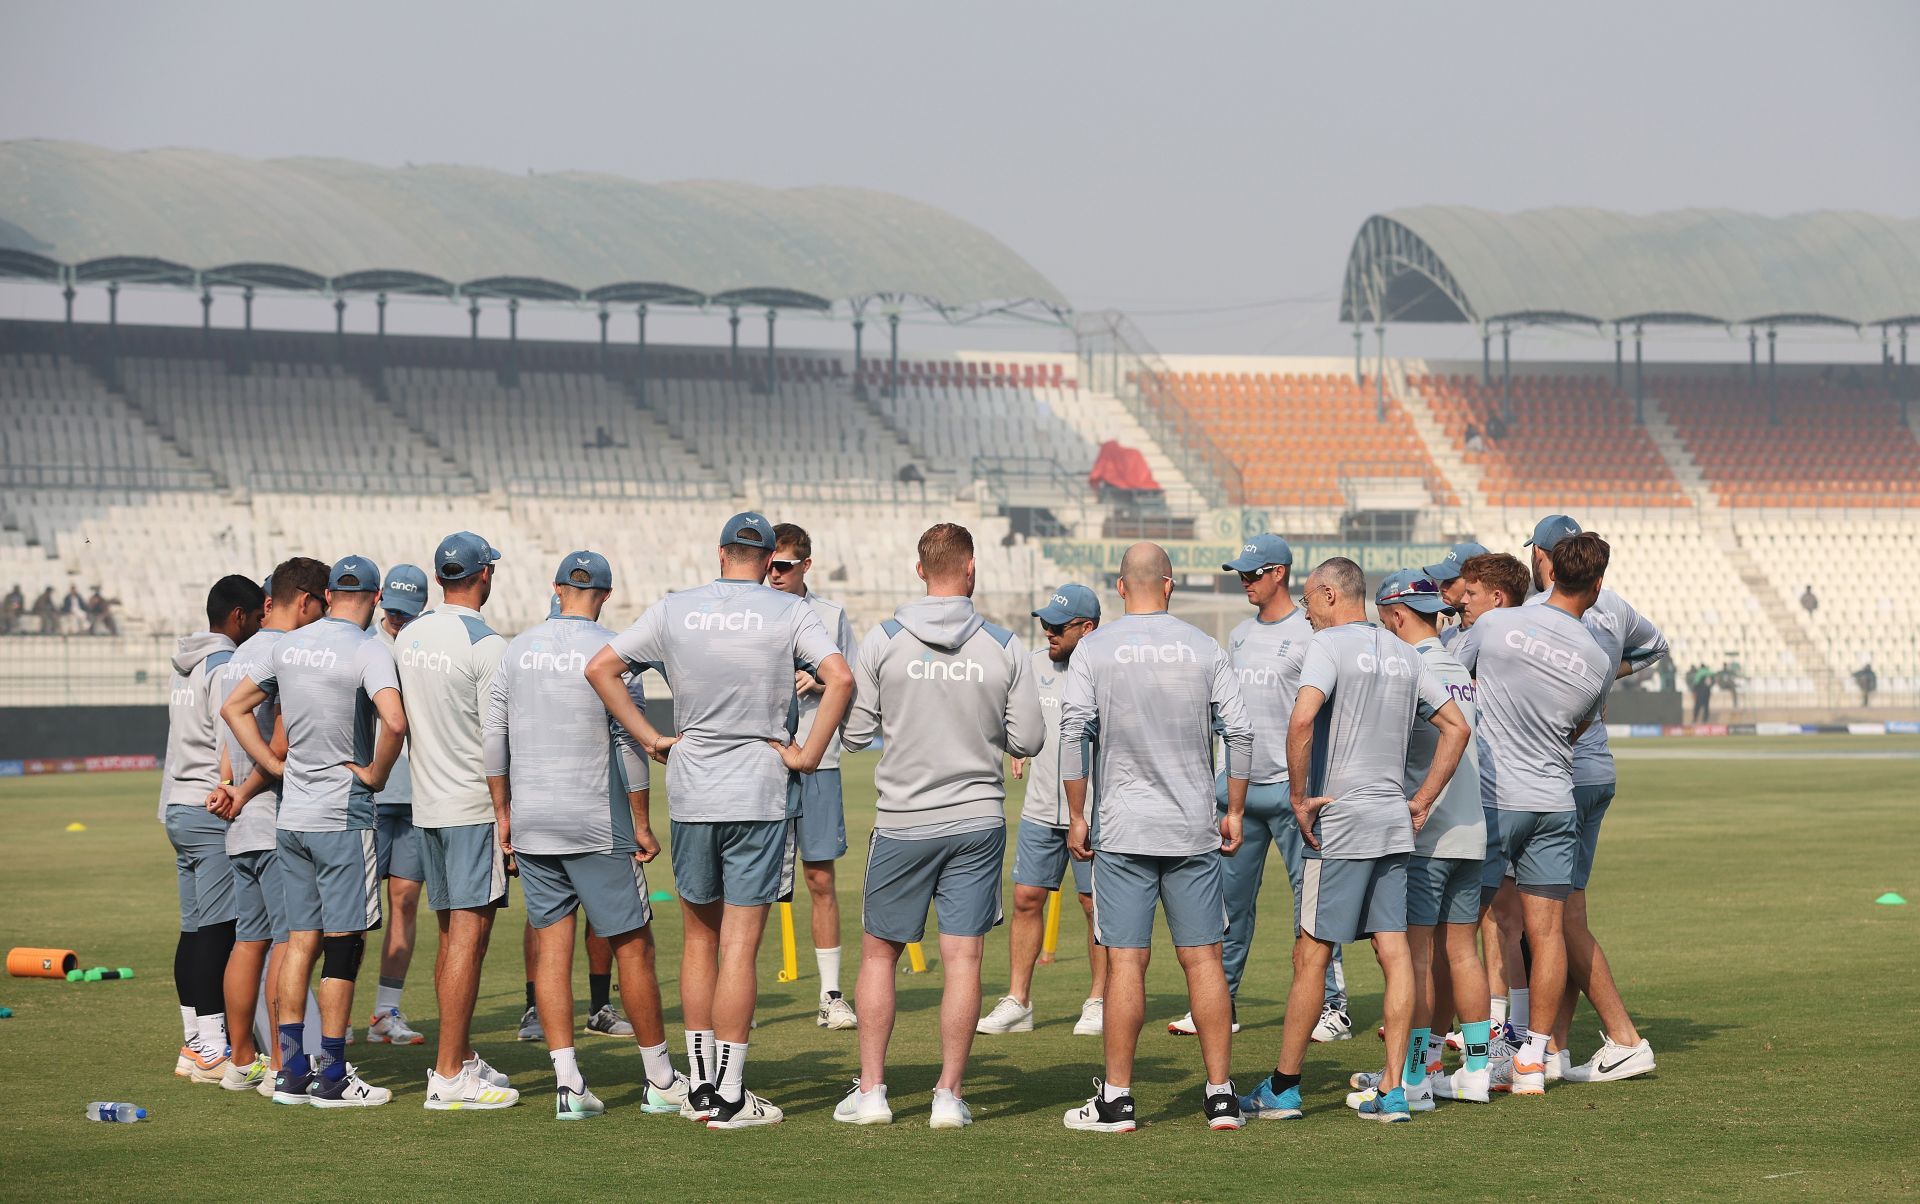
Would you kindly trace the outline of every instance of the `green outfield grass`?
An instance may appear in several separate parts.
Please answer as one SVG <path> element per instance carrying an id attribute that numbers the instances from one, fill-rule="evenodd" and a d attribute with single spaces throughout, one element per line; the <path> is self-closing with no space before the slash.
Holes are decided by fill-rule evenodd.
<path id="1" fill-rule="evenodd" d="M 477 1015 L 476 1044 L 526 1092 L 524 1105 L 505 1114 L 430 1114 L 420 1107 L 430 1048 L 352 1047 L 366 1077 L 398 1093 L 385 1109 L 340 1113 L 285 1108 L 172 1077 L 178 1018 L 169 975 L 177 919 L 168 845 L 154 814 L 151 773 L 0 781 L 0 877 L 7 903 L 2 943 L 74 947 L 84 963 L 136 966 L 131 984 L 0 979 L 0 1128 L 0 1198 L 661 1198 L 1287 1199 L 1422 1191 L 1453 1197 L 1913 1196 L 1920 1191 L 1909 1067 L 1920 975 L 1920 760 L 1726 759 L 1744 744 L 1702 741 L 1713 760 L 1624 760 L 1592 894 L 1595 920 L 1660 1069 L 1627 1084 L 1556 1088 L 1544 1099 L 1447 1106 L 1404 1127 L 1361 1124 L 1341 1104 L 1346 1073 L 1378 1065 L 1379 976 L 1363 946 L 1349 950 L 1358 1039 L 1310 1053 L 1307 1118 L 1212 1134 L 1199 1116 L 1199 1050 L 1162 1027 L 1186 1008 L 1170 946 L 1158 951 L 1135 1085 L 1144 1126 L 1131 1137 L 1068 1133 L 1059 1120 L 1100 1071 L 1099 1040 L 1069 1033 L 1085 988 L 1084 928 L 1076 908 L 1064 919 L 1059 961 L 1036 976 L 1037 1032 L 978 1040 L 968 1092 L 978 1123 L 965 1133 L 929 1133 L 924 1120 L 937 1059 L 938 972 L 903 980 L 890 1079 L 899 1122 L 889 1129 L 847 1130 L 829 1118 L 856 1067 L 854 1034 L 817 1030 L 804 901 L 797 906 L 802 980 L 777 984 L 778 937 L 767 942 L 749 1083 L 788 1111 L 777 1130 L 718 1134 L 638 1110 L 639 1055 L 627 1042 L 582 1038 L 582 1065 L 611 1110 L 590 1125 L 554 1124 L 545 1046 L 513 1041 L 521 1001 L 520 906 L 502 916 Z M 1243 1084 L 1272 1067 L 1288 976 L 1285 877 L 1276 864 L 1242 1001 L 1234 1068 Z M 857 961 L 860 857 L 870 820 L 872 757 L 847 758 L 851 858 L 841 864 L 850 986 Z M 682 1062 L 676 991 L 678 914 L 666 904 L 656 925 L 675 1062 Z M 424 923 L 406 1010 L 432 1038 L 431 921 Z M 121 1127 L 86 1122 L 88 1099 L 131 1100 L 152 1110 L 151 1123 Z M 1914 741 L 1803 739 L 1774 744 L 1802 751 L 1911 750 Z M 1005 988 L 1005 930 L 989 938 L 987 999 Z M 378 963 L 369 953 L 355 1012 L 365 1021 Z M 1590 1053 L 1594 1026 L 1584 1008 L 1576 1024 L 1576 1059 Z M 1890 889 L 1915 901 L 1907 908 L 1874 905 Z"/>

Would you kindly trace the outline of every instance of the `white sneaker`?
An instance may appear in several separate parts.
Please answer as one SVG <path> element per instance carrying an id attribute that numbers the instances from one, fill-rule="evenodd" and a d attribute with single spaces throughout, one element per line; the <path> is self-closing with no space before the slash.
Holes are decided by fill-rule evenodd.
<path id="1" fill-rule="evenodd" d="M 1083 1105 L 1064 1114 L 1063 1121 L 1066 1128 L 1074 1130 L 1110 1133 L 1133 1133 L 1137 1126 L 1135 1101 L 1130 1093 L 1110 1102 L 1104 1099 L 1104 1085 L 1100 1079 L 1094 1079 L 1096 1094 Z"/>
<path id="2" fill-rule="evenodd" d="M 833 1120 L 842 1123 L 864 1126 L 892 1124 L 893 1116 L 887 1097 L 887 1088 L 883 1083 L 868 1091 L 861 1091 L 857 1077 L 852 1088 L 834 1109 Z"/>
<path id="3" fill-rule="evenodd" d="M 544 1041 L 544 1030 L 536 1008 L 530 1007 L 523 1012 L 518 1028 L 517 1039 L 521 1041 Z"/>
<path id="4" fill-rule="evenodd" d="M 603 1006 L 590 1017 L 585 1027 L 588 1033 L 620 1037 L 630 1037 L 634 1035 L 634 1029 L 631 1023 L 619 1014 L 610 1003 Z"/>
<path id="5" fill-rule="evenodd" d="M 1598 1083 L 1622 1080 L 1640 1075 L 1655 1069 L 1654 1053 L 1649 1041 L 1642 1039 L 1636 1046 L 1625 1046 L 1616 1043 L 1602 1034 L 1602 1047 L 1585 1063 L 1567 1067 L 1563 1073 L 1565 1080 L 1572 1083 Z"/>
<path id="6" fill-rule="evenodd" d="M 425 1043 L 425 1036 L 411 1028 L 406 1019 L 396 1006 L 372 1018 L 367 1032 L 368 1042 L 373 1043 L 388 1043 L 396 1045 L 417 1045 Z"/>
<path id="7" fill-rule="evenodd" d="M 960 1129 L 973 1123 L 970 1108 L 962 1098 L 946 1088 L 936 1088 L 933 1093 L 929 1128 L 937 1130 Z"/>
<path id="8" fill-rule="evenodd" d="M 1316 1043 L 1326 1043 L 1352 1039 L 1352 1027 L 1350 1017 L 1346 1012 L 1335 1009 L 1330 1006 L 1323 1006 L 1323 1010 L 1311 1034 L 1311 1040 Z"/>
<path id="9" fill-rule="evenodd" d="M 1001 1034 L 1032 1031 L 1034 1027 L 1033 1010 L 1030 1004 L 1022 1004 L 1011 995 L 1001 998 L 992 1010 L 977 1023 L 976 1032 L 982 1034 Z"/>
<path id="10" fill-rule="evenodd" d="M 1196 1036 L 1198 1032 L 1192 1013 L 1188 1012 L 1178 1019 L 1168 1023 L 1167 1030 L 1170 1035 L 1189 1036 Z M 1241 1030 L 1241 1026 L 1237 1019 L 1237 1009 L 1234 1014 L 1231 1032 L 1238 1034 Z"/>
<path id="11" fill-rule="evenodd" d="M 856 1029 L 858 1023 L 855 1011 L 840 991 L 828 991 L 821 999 L 816 1019 L 817 1027 L 838 1031 Z"/>
<path id="12" fill-rule="evenodd" d="M 1491 1071 L 1489 1067 L 1474 1072 L 1463 1067 L 1448 1074 L 1429 1077 L 1434 1097 L 1438 1099 L 1465 1102 L 1486 1103 L 1490 1101 L 1491 1081 Z"/>
<path id="13" fill-rule="evenodd" d="M 1445 1048 L 1457 1052 L 1464 1052 L 1465 1046 L 1465 1041 L 1462 1031 L 1455 1030 L 1447 1032 L 1444 1039 Z"/>
<path id="14" fill-rule="evenodd" d="M 177 1056 L 174 1071 L 175 1077 L 190 1078 L 194 1063 L 190 1045 L 183 1043 Z"/>
<path id="15" fill-rule="evenodd" d="M 1550 1051 L 1546 1062 L 1545 1079 L 1549 1083 L 1563 1080 L 1570 1065 L 1570 1058 L 1569 1051 L 1564 1050 Z"/>
<path id="16" fill-rule="evenodd" d="M 643 1113 L 654 1114 L 685 1113 L 691 1086 L 686 1075 L 675 1070 L 670 1085 L 663 1089 L 655 1086 L 649 1081 L 646 1086 L 645 1097 L 642 1107 Z"/>
<path id="17" fill-rule="evenodd" d="M 1380 1071 L 1356 1072 L 1349 1077 L 1349 1085 L 1356 1092 L 1377 1091 L 1380 1083 L 1384 1077 L 1384 1070 Z M 1358 1106 L 1351 1102 L 1348 1106 Z"/>
<path id="18" fill-rule="evenodd" d="M 1097 997 L 1084 1001 L 1080 1016 L 1073 1029 L 1073 1035 L 1102 1035 L 1104 1031 L 1104 1000 Z"/>
<path id="19" fill-rule="evenodd" d="M 220 1087 L 230 1091 L 258 1091 L 262 1083 L 271 1083 L 273 1076 L 268 1059 L 263 1054 L 246 1066 L 241 1066 L 229 1059 L 220 1081 Z M 272 1094 L 270 1085 L 267 1094 Z"/>
<path id="20" fill-rule="evenodd" d="M 371 1085 L 360 1078 L 354 1065 L 348 1062 L 344 1077 L 331 1081 L 322 1076 L 316 1076 L 308 1092 L 309 1106 L 322 1109 L 368 1107 L 384 1105 L 392 1099 L 392 1092 L 388 1089 Z"/>
<path id="21" fill-rule="evenodd" d="M 583 1088 L 577 1091 L 563 1085 L 558 1087 L 556 1093 L 556 1120 L 567 1121 L 578 1121 L 604 1115 L 605 1104 L 586 1087 L 583 1079 Z"/>
<path id="22" fill-rule="evenodd" d="M 1404 1093 L 1411 1112 L 1415 1113 L 1435 1111 L 1434 1077 L 1429 1073 L 1419 1084 L 1407 1084 L 1403 1082 Z"/>
<path id="23" fill-rule="evenodd" d="M 481 1078 L 468 1065 L 463 1067 L 461 1073 L 450 1079 L 442 1077 L 435 1071 L 429 1069 L 425 1108 L 429 1110 L 494 1110 L 512 1107 L 518 1102 L 519 1094 L 514 1088 L 497 1086 Z"/>
<path id="24" fill-rule="evenodd" d="M 474 1051 L 463 1064 L 463 1072 L 470 1074 L 484 1082 L 496 1087 L 504 1088 L 511 1086 L 509 1077 L 491 1066 Z"/>
<path id="25" fill-rule="evenodd" d="M 738 1104 L 730 1103 L 716 1095 L 715 1105 L 707 1114 L 706 1125 L 709 1130 L 730 1130 L 779 1124 L 785 1117 L 781 1109 L 749 1091 L 743 1092 L 743 1098 Z"/>
<path id="26" fill-rule="evenodd" d="M 232 1065 L 227 1051 L 223 1049 L 215 1054 L 197 1046 L 189 1060 L 190 1064 L 189 1079 L 192 1083 L 213 1084 L 222 1082 L 227 1067 Z"/>

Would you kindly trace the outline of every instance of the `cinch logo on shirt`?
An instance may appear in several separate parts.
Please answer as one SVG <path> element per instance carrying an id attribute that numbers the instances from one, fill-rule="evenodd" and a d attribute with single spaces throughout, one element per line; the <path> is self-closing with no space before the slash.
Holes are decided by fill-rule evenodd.
<path id="1" fill-rule="evenodd" d="M 1040 701 L 1043 709 L 1058 710 L 1061 704 L 1061 700 L 1057 697 L 1052 695 L 1042 695 Z"/>
<path id="2" fill-rule="evenodd" d="M 1449 683 L 1445 685 L 1451 699 L 1472 703 L 1476 700 L 1477 690 L 1476 683 L 1471 681 L 1463 684 Z"/>
<path id="3" fill-rule="evenodd" d="M 1253 686 L 1278 686 L 1282 680 L 1278 670 L 1268 666 L 1258 668 L 1244 668 L 1237 671 L 1237 675 L 1241 684 Z"/>
<path id="4" fill-rule="evenodd" d="M 1526 656 L 1540 660 L 1574 678 L 1581 679 L 1592 677 L 1592 672 L 1586 661 L 1567 650 L 1558 648 L 1532 634 L 1532 629 L 1525 633 L 1517 629 L 1507 633 L 1505 640 L 1507 646 L 1523 652 Z"/>
<path id="5" fill-rule="evenodd" d="M 1395 656 L 1376 657 L 1371 653 L 1360 653 L 1356 658 L 1356 666 L 1361 672 L 1370 673 L 1391 677 L 1408 677 L 1413 675 L 1412 665 L 1403 658 Z"/>
<path id="6" fill-rule="evenodd" d="M 196 698 L 194 689 L 190 685 L 177 688 L 170 691 L 170 706 L 189 707 L 195 705 Z"/>
<path id="7" fill-rule="evenodd" d="M 418 640 L 411 643 L 401 654 L 400 659 L 401 663 L 408 666 L 444 673 L 452 673 L 455 669 L 453 658 L 447 652 L 431 651 L 422 648 Z"/>
<path id="8" fill-rule="evenodd" d="M 683 619 L 683 626 L 689 631 L 727 631 L 731 632 L 760 631 L 764 629 L 764 617 L 755 611 L 729 613 L 705 612 L 688 612 Z"/>
<path id="9" fill-rule="evenodd" d="M 336 667 L 338 658 L 336 652 L 331 649 L 289 648 L 281 652 L 279 659 L 283 665 L 300 666 L 321 669 L 330 669 Z"/>
<path id="10" fill-rule="evenodd" d="M 930 651 L 907 663 L 907 675 L 911 680 L 976 682 L 984 684 L 987 680 L 984 666 L 971 658 L 957 661 L 936 660 Z"/>
<path id="11" fill-rule="evenodd" d="M 518 667 L 524 670 L 547 671 L 558 673 L 583 672 L 589 660 L 584 653 L 577 649 L 561 654 L 531 649 L 522 653 L 518 661 Z"/>
<path id="12" fill-rule="evenodd" d="M 1196 650 L 1182 642 L 1161 644 L 1123 645 L 1115 651 L 1116 662 L 1123 664 L 1146 663 L 1198 663 L 1198 656 Z"/>

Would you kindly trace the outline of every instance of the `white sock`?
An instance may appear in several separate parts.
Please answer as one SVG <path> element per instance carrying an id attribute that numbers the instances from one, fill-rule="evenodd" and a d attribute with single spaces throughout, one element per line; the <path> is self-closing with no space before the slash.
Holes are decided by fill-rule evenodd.
<path id="1" fill-rule="evenodd" d="M 825 999 L 828 992 L 840 992 L 841 948 L 837 946 L 830 948 L 816 948 L 815 952 L 820 982 L 821 999 Z"/>
<path id="2" fill-rule="evenodd" d="M 703 1030 L 686 1030 L 685 1037 L 689 1066 L 689 1077 L 694 1085 L 704 1084 L 713 1085 L 715 1081 L 715 1071 L 713 1063 L 713 1055 L 716 1042 L 715 1034 L 711 1029 Z"/>
<path id="3" fill-rule="evenodd" d="M 226 1036 L 224 1012 L 208 1015 L 198 1015 L 197 1020 L 197 1033 L 202 1047 L 209 1053 L 222 1054 L 228 1047 Z"/>
<path id="4" fill-rule="evenodd" d="M 745 1042 L 737 1043 L 720 1040 L 715 1042 L 717 1047 L 718 1079 L 715 1084 L 721 1097 L 731 1104 L 744 1099 L 744 1071 L 749 1045 Z"/>
<path id="5" fill-rule="evenodd" d="M 1130 1095 L 1130 1087 L 1125 1085 L 1117 1085 L 1110 1083 L 1102 1083 L 1101 1098 L 1107 1102 L 1112 1102 L 1122 1097 Z"/>
<path id="6" fill-rule="evenodd" d="M 1495 996 L 1490 999 L 1491 1009 L 1491 1026 L 1496 1032 L 1506 1025 L 1509 1013 L 1509 1007 L 1507 998 L 1503 996 Z"/>
<path id="7" fill-rule="evenodd" d="M 379 985 L 376 992 L 376 1015 L 383 1015 L 390 1009 L 399 1009 L 403 988 Z"/>
<path id="8" fill-rule="evenodd" d="M 1229 1083 L 1218 1083 L 1208 1082 L 1205 1087 L 1205 1096 L 1209 1098 L 1219 1095 L 1233 1094 L 1233 1086 Z"/>
<path id="9" fill-rule="evenodd" d="M 584 1080 L 578 1068 L 575 1049 L 570 1047 L 550 1049 L 550 1057 L 554 1070 L 557 1086 L 562 1086 L 577 1092 L 585 1089 Z"/>
<path id="10" fill-rule="evenodd" d="M 672 1084 L 674 1075 L 666 1042 L 662 1041 L 659 1045 L 639 1047 L 647 1081 L 654 1087 L 664 1089 Z"/>
<path id="11" fill-rule="evenodd" d="M 183 1027 L 183 1043 L 191 1043 L 198 1033 L 196 1009 L 188 1006 L 180 1006 L 180 1011 Z"/>
<path id="12" fill-rule="evenodd" d="M 1547 1055 L 1547 1048 L 1551 1035 L 1528 1030 L 1526 1036 L 1526 1040 L 1516 1058 L 1516 1062 L 1525 1062 L 1529 1064 L 1544 1065 Z"/>
<path id="13" fill-rule="evenodd" d="M 1517 1030 L 1528 1031 L 1530 1026 L 1530 1013 L 1529 990 L 1525 988 L 1511 988 L 1509 994 L 1512 1024 Z"/>

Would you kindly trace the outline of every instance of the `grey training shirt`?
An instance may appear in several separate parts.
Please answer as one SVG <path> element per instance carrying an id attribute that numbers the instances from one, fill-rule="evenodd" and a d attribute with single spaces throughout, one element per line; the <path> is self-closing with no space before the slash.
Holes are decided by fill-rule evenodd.
<path id="1" fill-rule="evenodd" d="M 1612 675 L 1606 655 L 1578 619 L 1553 605 L 1495 609 L 1485 614 L 1450 649 L 1475 677 L 1480 739 L 1489 751 L 1495 778 L 1494 808 L 1533 812 L 1572 811 L 1572 733 L 1583 721 L 1597 720 Z"/>
<path id="2" fill-rule="evenodd" d="M 1061 776 L 1060 735 L 1061 705 L 1069 664 L 1053 662 L 1044 646 L 1030 653 L 1029 676 L 1035 685 L 1047 734 L 1045 745 L 1029 759 L 1024 771 L 1025 793 L 1019 821 L 1064 829 L 1070 822 Z M 1083 764 L 1087 753 L 1083 748 Z"/>
<path id="3" fill-rule="evenodd" d="M 277 846 L 276 824 L 279 792 L 271 786 L 255 795 L 231 822 L 225 839 L 228 854 L 270 850 Z M 269 660 L 285 632 L 265 627 L 240 645 L 227 665 L 220 692 L 222 704 L 238 685 L 249 678 L 250 665 Z M 255 768 L 254 763 L 233 735 L 231 728 L 224 723 L 220 725 L 220 746 L 229 760 L 234 785 L 244 784 Z M 271 743 L 279 703 L 269 690 L 269 696 L 253 709 L 252 719 L 262 740 Z"/>
<path id="4" fill-rule="evenodd" d="M 1487 833 L 1478 771 L 1479 743 L 1476 731 L 1472 733 L 1457 768 L 1415 836 L 1414 853 L 1421 856 L 1479 861 L 1485 858 Z M 1413 647 L 1461 713 L 1471 729 L 1477 729 L 1476 686 L 1470 674 L 1437 638 L 1427 638 Z M 1408 744 L 1404 790 L 1410 799 L 1424 781 L 1438 745 L 1439 732 L 1425 716 L 1416 722 Z"/>
<path id="5" fill-rule="evenodd" d="M 248 676 L 269 693 L 278 693 L 289 744 L 278 815 L 279 830 L 309 832 L 371 829 L 374 821 L 373 793 L 348 770 L 348 764 L 368 764 L 374 753 L 375 712 L 371 699 L 382 689 L 399 689 L 392 656 L 373 634 L 341 618 L 325 617 L 283 637 L 272 655 L 249 667 Z"/>
<path id="6" fill-rule="evenodd" d="M 1298 687 L 1300 668 L 1313 632 L 1304 608 L 1297 607 L 1284 618 L 1268 623 L 1253 615 L 1235 626 L 1229 638 L 1228 649 L 1253 731 L 1253 747 L 1250 783 L 1258 785 L 1287 783 L 1286 745 L 1287 731 Z"/>
<path id="7" fill-rule="evenodd" d="M 1662 632 L 1616 593 L 1603 587 L 1594 606 L 1582 617 L 1582 623 L 1617 669 L 1624 663 L 1635 672 L 1652 665 L 1669 653 L 1668 641 Z M 1604 721 L 1592 723 L 1575 744 L 1572 777 L 1575 785 L 1611 785 L 1617 776 Z M 1544 604 L 1551 593 L 1541 590 L 1527 599 L 1525 606 Z M 1609 690 L 1614 678 L 1609 674 Z"/>
<path id="8" fill-rule="evenodd" d="M 843 606 L 809 591 L 803 597 L 832 637 L 851 670 L 856 666 L 858 653 L 854 631 Z M 798 726 L 794 737 L 797 742 L 804 744 L 812 730 L 813 722 L 823 696 L 818 692 L 798 698 Z M 840 768 L 842 753 L 841 741 L 837 738 L 829 741 L 819 766 L 823 771 Z"/>

